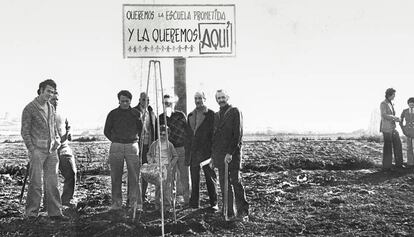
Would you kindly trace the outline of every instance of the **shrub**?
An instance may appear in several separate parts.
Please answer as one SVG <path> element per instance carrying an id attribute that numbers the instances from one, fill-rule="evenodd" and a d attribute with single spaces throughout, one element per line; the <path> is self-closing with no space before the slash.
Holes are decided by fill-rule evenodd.
<path id="1" fill-rule="evenodd" d="M 98 138 L 93 136 L 94 137 L 89 137 L 89 136 L 87 137 L 81 137 L 74 139 L 73 140 L 73 141 L 80 142 L 90 142 L 99 141 L 99 139 Z"/>
<path id="2" fill-rule="evenodd" d="M 20 143 L 24 141 L 20 140 L 15 140 L 7 139 L 2 142 L 4 143 Z"/>

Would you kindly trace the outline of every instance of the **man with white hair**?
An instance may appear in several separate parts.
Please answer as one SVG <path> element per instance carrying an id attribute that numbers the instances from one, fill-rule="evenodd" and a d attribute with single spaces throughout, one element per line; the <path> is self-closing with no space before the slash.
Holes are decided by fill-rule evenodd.
<path id="1" fill-rule="evenodd" d="M 133 108 L 137 109 L 141 114 L 141 118 L 143 125 L 142 132 L 142 136 L 140 133 L 140 145 L 142 145 L 140 152 L 140 156 L 142 160 L 142 164 L 148 163 L 147 158 L 147 154 L 149 150 L 150 145 L 157 139 L 156 128 L 156 116 L 154 112 L 153 113 L 153 108 L 149 104 L 149 98 L 146 92 L 141 92 L 138 105 Z M 147 202 L 146 190 L 147 191 L 148 184 L 146 180 L 142 179 L 142 204 Z M 128 185 L 128 190 L 131 189 Z"/>
<path id="2" fill-rule="evenodd" d="M 213 166 L 218 168 L 219 172 L 219 177 L 220 187 L 222 191 L 222 195 L 224 198 L 225 170 L 225 162 L 228 163 L 228 218 L 244 220 L 248 217 L 249 205 L 246 200 L 245 191 L 241 181 L 240 172 L 242 155 L 241 155 L 243 131 L 242 120 L 242 115 L 239 109 L 228 104 L 229 95 L 223 90 L 218 90 L 216 93 L 216 100 L 220 107 L 220 110 L 215 115 L 212 150 Z M 235 200 L 236 208 L 237 218 L 234 218 L 234 209 L 233 204 Z"/>
<path id="3" fill-rule="evenodd" d="M 196 92 L 194 98 L 196 107 L 188 116 L 188 142 L 185 150 L 186 156 L 186 165 L 190 166 L 191 182 L 191 195 L 189 205 L 192 208 L 199 208 L 199 196 L 200 174 L 200 169 L 202 168 L 204 172 L 208 194 L 209 195 L 210 207 L 213 211 L 218 211 L 217 199 L 217 195 L 216 191 L 217 187 L 217 177 L 215 172 L 208 164 L 208 160 L 211 156 L 212 141 L 214 121 L 214 112 L 206 107 L 204 104 L 206 100 L 204 92 Z"/>

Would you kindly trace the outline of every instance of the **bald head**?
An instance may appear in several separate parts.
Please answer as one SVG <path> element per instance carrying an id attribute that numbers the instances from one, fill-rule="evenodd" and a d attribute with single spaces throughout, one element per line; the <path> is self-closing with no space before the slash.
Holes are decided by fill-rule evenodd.
<path id="1" fill-rule="evenodd" d="M 144 92 L 140 93 L 140 95 L 139 102 L 141 106 L 145 107 L 145 104 L 147 107 L 149 103 L 149 99 L 146 93 Z"/>

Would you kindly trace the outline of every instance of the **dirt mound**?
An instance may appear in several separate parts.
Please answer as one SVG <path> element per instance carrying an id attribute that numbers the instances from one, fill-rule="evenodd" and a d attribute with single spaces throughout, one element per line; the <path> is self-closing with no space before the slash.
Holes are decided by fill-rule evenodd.
<path id="1" fill-rule="evenodd" d="M 262 172 L 276 172 L 291 169 L 318 170 L 351 170 L 373 168 L 379 166 L 378 160 L 381 155 L 381 150 L 378 144 L 374 143 L 368 143 L 364 144 L 359 141 L 338 141 L 312 140 L 310 141 L 282 141 L 260 142 L 249 143 L 244 149 L 244 170 L 248 170 Z"/>

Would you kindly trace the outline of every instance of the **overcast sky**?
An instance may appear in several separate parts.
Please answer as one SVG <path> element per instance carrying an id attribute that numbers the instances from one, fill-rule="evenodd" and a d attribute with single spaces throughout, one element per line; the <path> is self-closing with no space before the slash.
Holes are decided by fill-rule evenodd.
<path id="1" fill-rule="evenodd" d="M 394 87 L 397 91 L 395 103 L 398 115 L 405 108 L 408 97 L 414 97 L 414 2 L 398 0 L 244 0 L 229 2 L 236 4 L 236 58 L 187 58 L 187 86 L 189 111 L 194 107 L 193 98 L 194 91 L 202 89 L 207 93 L 207 104 L 214 110 L 218 109 L 214 96 L 215 89 L 224 88 L 230 92 L 230 103 L 243 111 L 246 129 L 250 131 L 270 127 L 282 131 L 346 132 L 368 128 L 372 113 L 377 110 L 387 87 Z M 122 4 L 205 4 L 205 1 L 122 1 L 74 0 L 70 1 L 44 0 L 40 1 L 2 0 L 0 4 L 0 118 L 6 111 L 13 117 L 20 118 L 23 107 L 34 98 L 40 81 L 52 77 L 57 83 L 61 97 L 60 110 L 69 117 L 74 128 L 93 128 L 104 125 L 106 116 L 110 110 L 118 106 L 116 95 L 119 90 L 127 89 L 133 92 L 135 106 L 140 91 L 144 90 L 148 64 L 148 59 L 124 59 L 122 49 Z M 161 59 L 163 78 L 170 93 L 173 83 L 173 59 Z M 212 4 L 223 4 L 223 1 L 208 1 Z"/>

